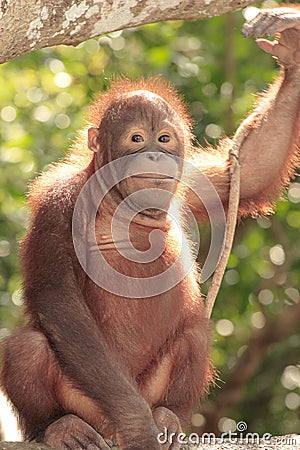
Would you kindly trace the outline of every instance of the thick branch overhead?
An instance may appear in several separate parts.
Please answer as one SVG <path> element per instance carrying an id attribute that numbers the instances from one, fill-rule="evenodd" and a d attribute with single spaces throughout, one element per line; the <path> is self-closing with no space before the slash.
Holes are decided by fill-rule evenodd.
<path id="1" fill-rule="evenodd" d="M 49 0 L 0 0 L 0 63 L 6 62 L 30 51 L 60 44 L 71 45 L 76 45 L 88 39 L 114 31 L 150 23 L 168 20 L 196 20 L 216 16 L 245 7 L 254 2 L 253 0 L 128 0 L 58 0 L 54 3 Z"/>

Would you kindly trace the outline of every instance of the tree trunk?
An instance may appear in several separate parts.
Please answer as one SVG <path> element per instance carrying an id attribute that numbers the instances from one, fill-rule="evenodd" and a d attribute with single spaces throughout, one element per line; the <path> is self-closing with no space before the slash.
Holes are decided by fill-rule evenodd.
<path id="1" fill-rule="evenodd" d="M 0 0 L 0 63 L 13 59 L 27 52 L 59 44 L 76 45 L 88 39 L 113 31 L 137 26 L 148 23 L 179 19 L 186 20 L 196 20 L 215 16 L 244 7 L 255 2 L 251 0 L 118 0 L 58 0 L 54 2 L 50 0 Z"/>
<path id="2" fill-rule="evenodd" d="M 291 435 L 275 437 L 271 437 L 264 440 L 253 435 L 245 439 L 240 439 L 238 434 L 233 433 L 231 439 L 225 441 L 218 439 L 213 440 L 211 439 L 206 442 L 208 443 L 200 443 L 199 445 L 185 444 L 181 446 L 182 450 L 239 450 L 285 450 L 300 450 L 300 436 L 295 435 Z M 0 450 L 50 450 L 49 446 L 42 444 L 27 443 L 21 442 L 16 443 L 8 442 L 2 442 L 0 445 Z M 115 445 L 111 450 L 119 450 Z M 201 436 L 199 441 L 201 442 Z"/>

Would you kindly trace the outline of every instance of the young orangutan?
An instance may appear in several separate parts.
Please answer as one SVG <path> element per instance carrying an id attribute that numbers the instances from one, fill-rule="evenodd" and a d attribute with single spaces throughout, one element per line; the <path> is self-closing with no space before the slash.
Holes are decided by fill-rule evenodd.
<path id="1" fill-rule="evenodd" d="M 130 293 L 134 283 L 165 273 L 179 256 L 175 276 L 183 271 L 183 263 L 179 255 L 178 226 L 180 235 L 185 233 L 180 214 L 171 198 L 176 192 L 190 206 L 199 221 L 205 216 L 204 205 L 189 186 L 201 182 L 200 171 L 206 175 L 215 187 L 223 203 L 227 204 L 229 185 L 228 162 L 229 139 L 223 141 L 217 150 L 196 148 L 192 146 L 191 121 L 181 100 L 169 84 L 157 79 L 134 82 L 121 80 L 92 104 L 87 143 L 83 134 L 66 160 L 55 165 L 34 182 L 30 195 L 32 218 L 30 230 L 23 242 L 21 255 L 24 278 L 24 294 L 28 324 L 4 342 L 2 386 L 17 411 L 25 438 L 47 443 L 55 449 L 109 449 L 109 439 L 116 438 L 122 450 L 159 450 L 158 433 L 167 427 L 169 433 L 178 433 L 187 422 L 200 396 L 205 393 L 213 377 L 209 357 L 209 323 L 203 312 L 204 305 L 199 288 L 197 270 L 191 269 L 175 286 L 165 289 L 163 277 L 158 285 L 159 293 L 148 295 L 147 289 L 138 296 L 115 293 L 119 286 L 118 277 L 106 268 L 98 267 L 93 255 L 102 252 L 108 265 L 126 277 L 122 287 Z M 278 58 L 282 67 L 280 75 L 244 123 L 249 132 L 240 148 L 241 182 L 240 215 L 270 212 L 275 198 L 287 183 L 298 161 L 300 90 L 300 10 L 285 8 L 263 11 L 244 27 L 244 35 L 259 37 L 281 32 L 277 42 L 256 40 L 260 47 Z M 120 204 L 132 218 L 127 238 L 120 241 L 125 247 L 132 243 L 137 251 L 147 252 L 150 240 L 154 248 L 163 241 L 163 251 L 155 258 L 140 262 L 127 258 L 118 251 L 112 235 L 112 220 Z M 115 176 L 114 167 L 102 178 L 97 171 L 124 156 L 128 156 L 122 167 L 124 178 L 116 182 L 100 203 L 98 184 L 110 182 Z M 85 247 L 88 268 L 92 268 L 110 288 L 104 288 L 84 271 L 75 251 L 77 237 Z M 167 211 L 171 205 L 177 215 L 177 231 Z M 195 167 L 186 171 L 181 160 L 191 161 Z M 177 440 L 163 448 L 180 449 Z M 187 258 L 191 258 L 189 243 L 185 242 Z M 89 232 L 93 218 L 95 224 L 91 238 Z M 85 189 L 83 201 L 76 202 Z M 115 227 L 122 232 L 119 221 Z M 181 179 L 189 184 L 186 189 Z"/>

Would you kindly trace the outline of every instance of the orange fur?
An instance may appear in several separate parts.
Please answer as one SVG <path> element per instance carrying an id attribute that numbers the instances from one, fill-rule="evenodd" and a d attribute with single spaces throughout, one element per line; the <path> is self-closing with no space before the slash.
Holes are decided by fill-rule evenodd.
<path id="1" fill-rule="evenodd" d="M 110 90 L 100 95 L 90 107 L 90 122 L 94 127 L 91 131 L 109 136 L 120 139 L 115 146 L 96 141 L 95 154 L 88 149 L 86 128 L 82 131 L 65 160 L 55 164 L 32 184 L 29 199 L 32 210 L 31 229 L 22 244 L 22 262 L 26 311 L 30 324 L 5 341 L 2 385 L 18 412 L 27 439 L 37 439 L 59 447 L 66 433 L 79 427 L 86 440 L 94 442 L 96 429 L 106 438 L 117 435 L 121 448 L 144 448 L 158 450 L 155 413 L 170 410 L 184 423 L 213 378 L 213 371 L 209 359 L 209 323 L 203 311 L 204 305 L 198 283 L 198 274 L 195 267 L 174 287 L 158 295 L 144 299 L 121 297 L 96 284 L 83 270 L 75 254 L 72 236 L 72 222 L 74 206 L 82 187 L 104 160 L 99 153 L 116 155 L 116 150 L 124 151 L 123 142 L 132 139 L 123 116 L 118 116 L 117 124 L 107 119 L 109 109 L 114 102 L 130 107 L 126 94 L 146 89 L 162 97 L 170 105 L 171 111 L 157 97 L 145 100 L 136 95 L 129 122 L 133 122 L 137 111 L 149 136 L 150 148 L 159 149 L 159 157 L 170 157 L 165 147 L 161 150 L 158 133 L 173 120 L 170 137 L 174 134 L 176 144 L 172 149 L 195 165 L 185 176 L 188 182 L 197 181 L 199 170 L 211 180 L 226 209 L 229 190 L 228 154 L 231 144 L 231 139 L 224 138 L 216 149 L 193 147 L 192 122 L 181 98 L 169 83 L 159 78 L 132 82 L 123 78 L 114 82 Z M 290 99 L 298 84 L 283 75 L 259 101 L 247 124 L 250 133 L 240 148 L 241 176 L 241 191 L 240 216 L 271 212 L 275 197 L 287 183 L 299 161 L 299 100 L 286 101 L 286 92 Z M 153 217 L 134 219 L 130 227 L 130 236 L 137 249 L 146 250 L 149 245 L 149 233 L 159 226 L 165 233 L 166 244 L 163 253 L 156 259 L 146 264 L 128 261 L 113 248 L 104 257 L 117 271 L 138 279 L 167 271 L 178 254 L 179 243 L 178 234 L 184 235 L 184 224 L 178 210 L 177 215 L 179 231 L 163 216 L 163 225 Z M 97 211 L 95 232 L 97 249 L 111 224 L 120 190 L 115 197 L 108 195 Z M 199 221 L 206 219 L 204 204 L 190 190 L 184 196 Z M 88 240 L 87 224 L 93 223 L 88 215 L 80 223 L 83 239 Z M 147 157 L 145 138 L 138 154 Z M 103 269 L 104 276 L 114 285 L 117 281 Z M 191 257 L 187 238 L 184 243 L 187 259 Z M 276 132 L 284 144 L 284 150 L 276 141 Z M 178 418 L 170 426 L 178 431 Z M 276 163 L 276 157 L 283 157 L 280 163 Z"/>

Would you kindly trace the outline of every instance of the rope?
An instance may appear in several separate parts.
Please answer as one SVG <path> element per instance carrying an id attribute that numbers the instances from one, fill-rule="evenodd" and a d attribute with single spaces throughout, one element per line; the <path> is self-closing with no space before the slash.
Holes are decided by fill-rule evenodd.
<path id="1" fill-rule="evenodd" d="M 221 285 L 224 274 L 232 247 L 237 222 L 239 202 L 240 200 L 240 175 L 239 152 L 241 146 L 244 140 L 248 135 L 250 130 L 246 121 L 241 124 L 236 133 L 232 141 L 232 145 L 229 151 L 229 167 L 230 181 L 229 200 L 227 218 L 225 233 L 225 241 L 223 251 L 216 268 L 207 296 L 205 303 L 205 314 L 207 318 L 211 317 L 212 310 Z"/>

